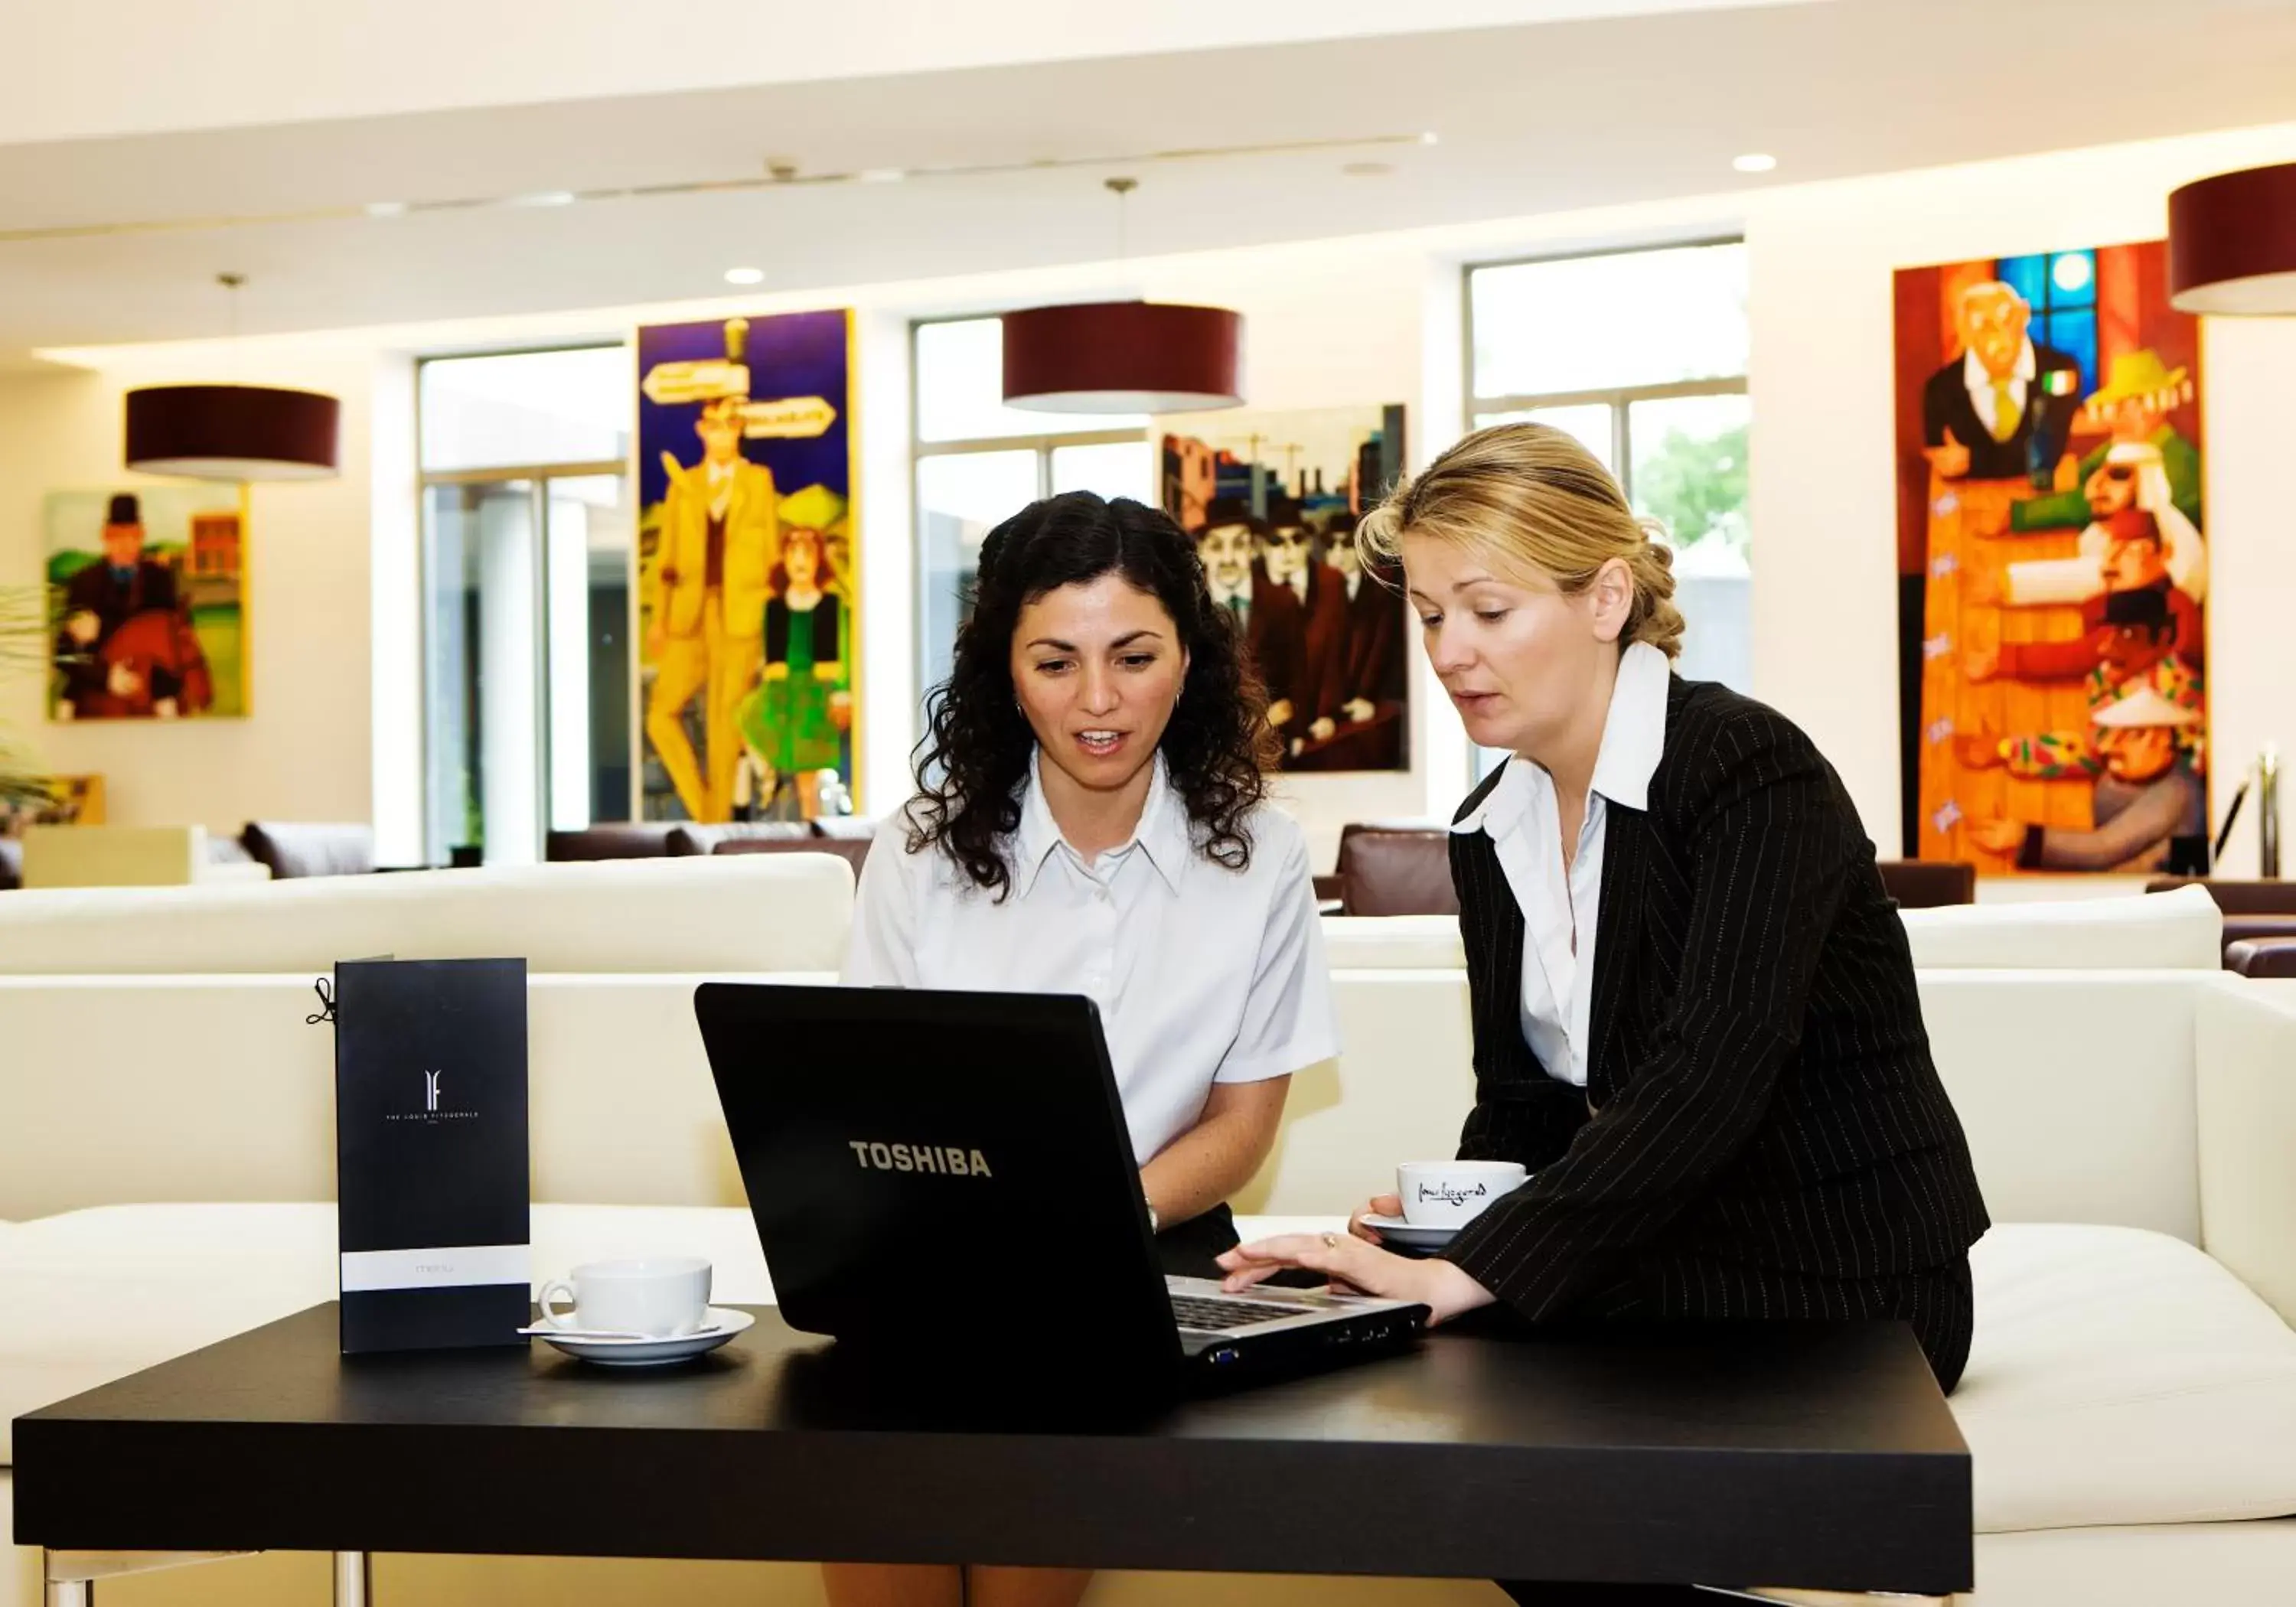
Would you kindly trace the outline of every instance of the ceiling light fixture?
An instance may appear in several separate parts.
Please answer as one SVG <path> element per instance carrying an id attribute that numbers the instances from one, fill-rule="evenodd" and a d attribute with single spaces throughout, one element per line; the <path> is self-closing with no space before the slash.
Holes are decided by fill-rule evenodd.
<path id="1" fill-rule="evenodd" d="M 1750 152 L 1734 157 L 1732 163 L 1734 169 L 1742 174 L 1759 174 L 1773 171 L 1779 163 L 1774 155 L 1763 152 Z"/>
<path id="2" fill-rule="evenodd" d="M 766 276 L 763 270 L 753 266 L 736 266 L 725 271 L 724 279 L 730 284 L 745 286 L 761 283 Z"/>
<path id="3" fill-rule="evenodd" d="M 131 389 L 125 398 L 125 463 L 132 471 L 198 480 L 232 481 L 330 479 L 337 472 L 340 406 L 335 397 L 299 389 L 234 384 L 192 384 Z M 237 293 L 244 276 L 224 273 L 217 280 L 230 294 L 232 340 L 237 340 Z"/>
<path id="4" fill-rule="evenodd" d="M 2173 307 L 2195 315 L 2260 316 L 2296 314 L 2296 162 L 2218 175 L 2177 189 L 2169 196 L 2169 287 Z"/>
<path id="5" fill-rule="evenodd" d="M 1034 176 L 1076 168 L 1095 170 L 1314 155 L 1436 143 L 1433 134 L 1385 134 L 1294 141 L 866 170 L 802 173 L 785 161 L 754 177 L 678 180 L 650 184 L 507 195 L 477 195 L 396 202 L 337 205 L 275 212 L 123 220 L 0 229 L 0 244 L 138 234 L 211 233 L 225 229 L 308 225 L 422 214 L 599 203 L 891 182 L 893 174 L 910 183 Z"/>
<path id="6" fill-rule="evenodd" d="M 1242 405 L 1242 316 L 1228 308 L 1132 301 L 1045 306 L 1006 314 L 1002 320 L 1004 399 L 1010 407 L 1062 414 L 1156 414 L 1203 411 Z M 1126 258 L 1125 201 L 1137 180 L 1120 176 L 1104 182 L 1119 201 L 1119 261 Z"/>

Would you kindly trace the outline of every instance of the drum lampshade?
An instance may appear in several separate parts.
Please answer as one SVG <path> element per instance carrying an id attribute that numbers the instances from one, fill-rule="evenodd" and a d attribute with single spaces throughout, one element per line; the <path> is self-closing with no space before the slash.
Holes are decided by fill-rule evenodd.
<path id="1" fill-rule="evenodd" d="M 1005 314 L 1003 319 L 1004 398 L 1013 407 L 1062 414 L 1157 414 L 1207 410 L 1241 406 L 1242 316 L 1225 308 L 1130 301 L 1049 306 Z"/>
<path id="2" fill-rule="evenodd" d="M 332 477 L 338 471 L 340 402 L 332 396 L 290 389 L 228 385 L 175 385 L 135 389 L 126 395 L 126 466 L 159 475 L 226 481 L 312 480 Z"/>
<path id="3" fill-rule="evenodd" d="M 2216 176 L 2179 188 L 2169 197 L 2169 275 L 2172 305 L 2186 313 L 2235 316 L 2296 315 L 2296 164 L 2283 164 Z"/>

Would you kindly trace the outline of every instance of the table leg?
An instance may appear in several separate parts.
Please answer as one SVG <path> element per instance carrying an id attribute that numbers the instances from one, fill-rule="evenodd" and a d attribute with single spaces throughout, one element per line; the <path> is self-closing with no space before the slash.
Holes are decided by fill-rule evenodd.
<path id="1" fill-rule="evenodd" d="M 370 1555 L 364 1552 L 335 1552 L 333 1555 L 333 1607 L 369 1607 L 372 1600 L 372 1574 Z"/>
<path id="2" fill-rule="evenodd" d="M 75 1551 L 43 1549 L 44 1602 L 46 1607 L 93 1607 L 96 1580 L 191 1565 L 253 1554 L 241 1552 Z"/>

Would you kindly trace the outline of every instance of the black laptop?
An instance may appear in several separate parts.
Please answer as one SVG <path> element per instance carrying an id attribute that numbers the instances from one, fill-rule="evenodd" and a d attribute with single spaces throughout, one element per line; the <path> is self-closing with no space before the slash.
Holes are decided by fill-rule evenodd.
<path id="1" fill-rule="evenodd" d="M 1158 1267 L 1136 1168 L 1095 1005 L 1081 996 L 709 983 L 696 991 L 698 1019 L 783 1320 L 861 1350 L 972 1359 L 1104 1377 L 1255 1380 L 1396 1350 L 1423 1331 L 1424 1306 L 1288 1287 L 1229 1296 L 1216 1281 L 1166 1277 Z"/>

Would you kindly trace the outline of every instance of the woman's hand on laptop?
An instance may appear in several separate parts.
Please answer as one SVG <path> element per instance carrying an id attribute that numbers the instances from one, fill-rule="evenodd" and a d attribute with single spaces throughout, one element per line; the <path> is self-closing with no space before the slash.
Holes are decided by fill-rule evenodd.
<path id="1" fill-rule="evenodd" d="M 1495 1297 L 1457 1266 L 1437 1259 L 1415 1259 L 1398 1256 L 1350 1234 L 1332 1232 L 1317 1234 L 1287 1234 L 1237 1247 L 1217 1259 L 1227 1275 L 1223 1286 L 1231 1293 L 1242 1291 L 1288 1267 L 1299 1267 L 1324 1274 L 1334 1284 L 1379 1297 L 1428 1306 L 1431 1327 L 1492 1302 Z"/>

